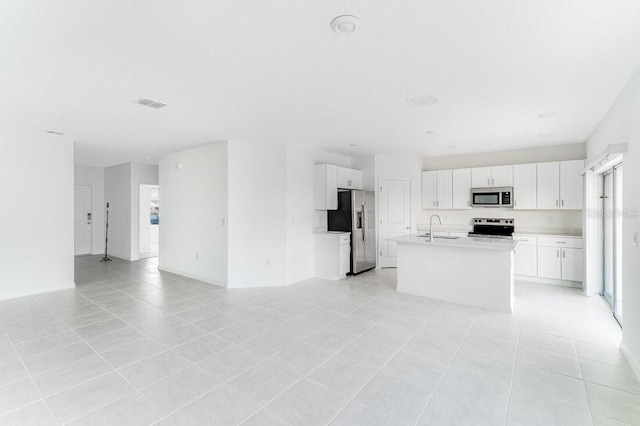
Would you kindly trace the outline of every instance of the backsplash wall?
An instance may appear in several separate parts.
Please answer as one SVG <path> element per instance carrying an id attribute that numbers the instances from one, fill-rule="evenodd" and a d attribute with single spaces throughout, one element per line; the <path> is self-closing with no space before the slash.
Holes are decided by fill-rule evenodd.
<path id="1" fill-rule="evenodd" d="M 521 228 L 534 229 L 552 229 L 579 232 L 582 227 L 582 211 L 576 210 L 519 210 L 503 208 L 475 208 L 466 210 L 421 210 L 422 214 L 417 223 L 428 223 L 432 214 L 437 214 L 441 217 L 444 226 L 462 227 L 467 226 L 471 227 L 473 218 L 515 218 L 516 232 Z"/>

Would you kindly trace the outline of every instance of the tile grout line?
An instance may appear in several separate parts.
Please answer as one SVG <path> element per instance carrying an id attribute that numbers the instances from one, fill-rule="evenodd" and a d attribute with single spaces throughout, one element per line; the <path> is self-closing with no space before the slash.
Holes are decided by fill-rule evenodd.
<path id="1" fill-rule="evenodd" d="M 476 322 L 479 315 L 479 311 L 473 322 L 467 331 L 464 338 L 454 354 L 433 391 L 417 419 L 414 425 L 417 425 L 429 406 L 433 398 L 437 391 L 440 387 L 446 375 L 459 353 L 462 347 L 466 341 L 472 329 Z"/>
<path id="2" fill-rule="evenodd" d="M 513 366 L 511 374 L 511 379 L 509 387 L 509 391 L 507 401 L 504 419 L 504 423 L 506 426 L 508 419 L 509 415 L 509 411 L 513 389 L 513 385 L 515 378 L 515 371 L 517 366 L 518 360 L 518 356 L 520 348 L 520 339 L 522 330 L 520 327 L 518 330 L 518 339 L 516 347 L 516 355 Z"/>
<path id="3" fill-rule="evenodd" d="M 34 401 L 3 414 L 3 416 L 9 413 L 14 412 L 20 409 L 40 401 L 43 401 L 49 413 L 56 424 L 58 425 L 60 424 L 57 420 L 47 403 L 39 388 L 33 379 L 31 372 L 27 367 L 22 358 L 15 347 L 15 346 L 11 340 L 7 335 L 8 340 L 19 359 L 23 367 L 29 376 L 29 379 L 33 385 L 40 396 L 41 399 Z M 2 325 L 2 329 L 6 332 L 6 331 Z"/>

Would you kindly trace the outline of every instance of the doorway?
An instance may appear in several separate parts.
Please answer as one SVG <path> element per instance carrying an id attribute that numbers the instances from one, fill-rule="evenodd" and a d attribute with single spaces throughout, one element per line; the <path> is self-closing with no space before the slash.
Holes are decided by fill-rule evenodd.
<path id="1" fill-rule="evenodd" d="M 618 323 L 622 326 L 623 321 L 622 298 L 622 222 L 623 203 L 622 191 L 623 173 L 623 168 L 621 164 L 602 174 L 603 181 L 602 185 L 603 239 L 602 269 L 603 273 L 601 294 L 605 299 Z"/>
<path id="2" fill-rule="evenodd" d="M 75 185 L 74 194 L 74 254 L 79 255 L 90 254 L 92 251 L 92 187 L 89 185 Z"/>
<path id="3" fill-rule="evenodd" d="M 380 214 L 379 231 L 379 267 L 397 267 L 397 243 L 392 241 L 388 241 L 388 238 L 400 236 L 409 234 L 411 230 L 411 181 L 408 179 L 380 179 L 379 194 L 379 210 Z"/>
<path id="4" fill-rule="evenodd" d="M 158 257 L 159 253 L 159 229 L 160 225 L 159 204 L 159 185 L 144 185 L 140 185 L 139 228 L 139 258 L 147 258 Z"/>

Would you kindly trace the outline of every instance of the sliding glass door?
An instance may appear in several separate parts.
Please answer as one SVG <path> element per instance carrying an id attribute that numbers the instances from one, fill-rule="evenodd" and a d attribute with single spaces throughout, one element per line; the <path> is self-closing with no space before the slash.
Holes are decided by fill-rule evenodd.
<path id="1" fill-rule="evenodd" d="M 623 167 L 620 165 L 603 174 L 603 193 L 602 197 L 603 221 L 603 278 L 602 295 L 611 307 L 613 314 L 622 326 L 622 250 L 621 246 L 622 240 L 622 214 L 623 210 L 622 195 Z"/>

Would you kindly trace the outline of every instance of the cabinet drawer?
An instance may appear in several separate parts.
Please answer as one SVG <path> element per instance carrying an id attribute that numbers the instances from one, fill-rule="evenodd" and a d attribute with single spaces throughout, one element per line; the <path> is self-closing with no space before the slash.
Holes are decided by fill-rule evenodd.
<path id="1" fill-rule="evenodd" d="M 553 237 L 538 237 L 538 246 L 550 247 L 567 248 L 583 248 L 583 242 L 582 238 Z"/>
<path id="2" fill-rule="evenodd" d="M 520 245 L 525 245 L 536 246 L 538 241 L 538 237 L 533 236 L 517 235 L 513 235 L 513 239 L 517 241 L 520 241 Z"/>
<path id="3" fill-rule="evenodd" d="M 350 234 L 343 234 L 339 235 L 339 244 L 348 244 L 350 241 Z"/>

